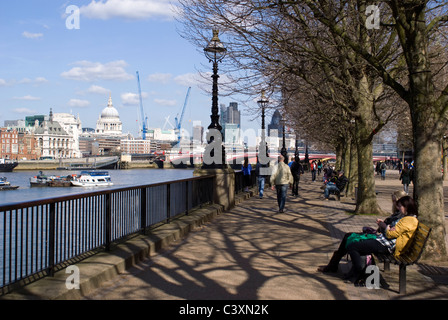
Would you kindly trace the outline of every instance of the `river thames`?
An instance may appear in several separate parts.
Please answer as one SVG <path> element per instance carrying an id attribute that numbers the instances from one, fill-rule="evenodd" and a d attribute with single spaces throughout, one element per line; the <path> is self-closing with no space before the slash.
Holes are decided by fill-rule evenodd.
<path id="1" fill-rule="evenodd" d="M 61 196 L 76 194 L 100 190 L 107 188 L 111 189 L 131 186 L 135 186 L 186 179 L 193 177 L 193 169 L 133 169 L 131 170 L 107 170 L 109 173 L 114 186 L 110 187 L 91 187 L 87 188 L 77 187 L 30 187 L 29 179 L 38 174 L 38 171 L 20 171 L 5 173 L 0 173 L 0 177 L 6 177 L 11 185 L 20 186 L 17 190 L 0 191 L 0 205 L 43 199 L 53 198 Z M 54 170 L 43 171 L 45 175 L 65 176 L 73 174 L 80 174 L 80 171 Z"/>

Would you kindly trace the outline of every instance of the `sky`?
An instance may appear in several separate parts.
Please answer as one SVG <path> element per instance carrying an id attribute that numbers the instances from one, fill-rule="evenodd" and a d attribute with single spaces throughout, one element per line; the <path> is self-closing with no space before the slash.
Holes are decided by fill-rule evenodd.
<path id="1" fill-rule="evenodd" d="M 175 117 L 181 114 L 189 86 L 191 90 L 182 126 L 190 133 L 193 123 L 199 121 L 205 128 L 210 124 L 211 95 L 203 90 L 204 83 L 198 72 L 211 72 L 212 68 L 201 49 L 195 47 L 179 35 L 180 23 L 174 19 L 173 2 L 164 0 L 79 0 L 69 1 L 47 0 L 0 1 L 0 127 L 7 120 L 17 120 L 33 115 L 48 115 L 51 107 L 54 113 L 70 113 L 81 118 L 83 128 L 94 128 L 101 112 L 106 107 L 110 95 L 123 123 L 123 131 L 138 136 L 141 131 L 141 116 L 136 72 L 139 71 L 145 117 L 148 117 L 148 127 L 170 129 L 175 123 Z M 243 130 L 260 128 L 261 121 L 250 116 L 244 116 L 246 106 L 241 105 Z M 219 103 L 227 106 L 233 101 L 232 97 L 220 97 Z"/>

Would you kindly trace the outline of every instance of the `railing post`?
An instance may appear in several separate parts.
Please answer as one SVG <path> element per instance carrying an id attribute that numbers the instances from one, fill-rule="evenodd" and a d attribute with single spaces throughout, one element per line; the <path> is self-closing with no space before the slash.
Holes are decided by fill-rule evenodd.
<path id="1" fill-rule="evenodd" d="M 110 251 L 111 239 L 111 227 L 112 222 L 111 215 L 111 195 L 112 194 L 108 193 L 105 196 L 105 249 L 106 251 Z"/>
<path id="2" fill-rule="evenodd" d="M 141 206 L 140 204 L 141 210 L 141 225 L 142 233 L 145 234 L 146 232 L 147 223 L 146 214 L 147 205 L 146 188 L 142 188 L 141 191 Z"/>
<path id="3" fill-rule="evenodd" d="M 170 198 L 171 190 L 171 184 L 167 184 L 167 223 L 170 223 L 171 221 L 171 196 Z"/>
<path id="4" fill-rule="evenodd" d="M 186 201 L 185 206 L 186 204 L 186 208 L 185 212 L 187 216 L 189 213 L 189 190 L 188 186 L 189 184 L 187 179 L 185 182 L 185 189 L 186 189 L 185 193 Z"/>
<path id="5" fill-rule="evenodd" d="M 49 276 L 53 277 L 54 275 L 55 259 L 55 215 L 56 203 L 53 203 L 49 204 L 49 228 L 48 233 L 49 231 L 48 239 L 49 243 L 48 244 L 48 256 L 49 254 L 48 260 L 49 258 L 48 267 L 48 272 Z"/>

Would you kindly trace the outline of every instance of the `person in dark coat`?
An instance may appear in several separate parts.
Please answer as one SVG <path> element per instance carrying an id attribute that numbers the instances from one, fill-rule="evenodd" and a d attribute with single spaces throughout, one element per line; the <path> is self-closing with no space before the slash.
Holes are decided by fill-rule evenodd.
<path id="1" fill-rule="evenodd" d="M 300 159 L 297 157 L 296 156 L 294 160 L 291 164 L 290 169 L 291 167 L 291 172 L 293 176 L 293 180 L 292 193 L 293 196 L 298 196 L 298 188 L 300 180 L 300 175 L 305 173 L 304 172 L 303 167 L 300 163 Z"/>
<path id="2" fill-rule="evenodd" d="M 402 171 L 401 172 L 399 179 L 402 181 L 403 186 L 403 190 L 408 194 L 409 194 L 409 185 L 411 181 L 411 170 L 409 169 L 409 165 L 406 163 Z"/>

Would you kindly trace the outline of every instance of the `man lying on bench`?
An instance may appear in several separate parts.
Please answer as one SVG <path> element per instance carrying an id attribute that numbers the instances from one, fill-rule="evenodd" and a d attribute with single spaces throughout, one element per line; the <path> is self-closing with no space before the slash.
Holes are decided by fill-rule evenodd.
<path id="1" fill-rule="evenodd" d="M 338 197 L 338 201 L 340 198 L 340 192 L 342 192 L 349 181 L 347 177 L 344 176 L 344 171 L 340 170 L 337 177 L 336 177 L 328 182 L 327 183 L 325 188 L 324 193 L 325 200 L 329 200 L 329 196 L 332 192 L 333 193 Z"/>

